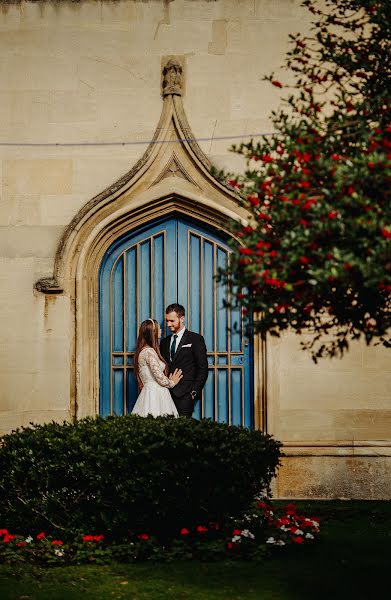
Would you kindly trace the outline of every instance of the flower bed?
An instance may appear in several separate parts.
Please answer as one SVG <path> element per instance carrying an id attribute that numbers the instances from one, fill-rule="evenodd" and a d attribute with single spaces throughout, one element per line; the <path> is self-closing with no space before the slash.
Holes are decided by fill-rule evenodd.
<path id="1" fill-rule="evenodd" d="M 313 544 L 320 532 L 319 519 L 298 514 L 294 504 L 289 504 L 282 508 L 277 508 L 268 501 L 256 503 L 252 511 L 240 520 L 233 521 L 231 526 L 222 528 L 218 522 L 210 522 L 192 527 L 182 527 L 171 541 L 162 543 L 152 532 L 141 532 L 129 531 L 126 538 L 114 539 L 101 533 L 82 533 L 78 536 L 50 535 L 43 531 L 25 536 L 15 535 L 4 529 L 0 529 L 0 563 L 29 562 L 45 565 L 58 565 L 92 563 L 103 564 L 111 561 L 132 562 L 149 560 L 168 561 L 176 559 L 218 560 L 223 558 L 259 560 L 276 548 Z"/>

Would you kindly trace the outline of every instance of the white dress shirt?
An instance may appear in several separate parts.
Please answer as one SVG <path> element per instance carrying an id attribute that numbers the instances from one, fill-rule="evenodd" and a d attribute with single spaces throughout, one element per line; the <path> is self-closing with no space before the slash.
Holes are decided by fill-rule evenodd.
<path id="1" fill-rule="evenodd" d="M 174 335 L 177 335 L 176 344 L 176 350 L 177 350 L 183 336 L 186 329 L 185 325 L 179 332 Z M 174 334 L 171 335 L 170 344 L 170 348 L 173 341 L 173 336 Z"/>

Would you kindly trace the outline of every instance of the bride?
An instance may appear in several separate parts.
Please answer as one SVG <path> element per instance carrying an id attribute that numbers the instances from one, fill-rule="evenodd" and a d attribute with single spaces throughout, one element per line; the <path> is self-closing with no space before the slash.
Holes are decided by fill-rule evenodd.
<path id="1" fill-rule="evenodd" d="M 181 369 L 176 369 L 169 377 L 165 376 L 168 370 L 167 365 L 160 353 L 158 340 L 161 335 L 161 330 L 157 321 L 153 319 L 147 319 L 141 324 L 137 341 L 134 362 L 134 371 L 139 388 L 142 388 L 131 414 L 146 416 L 149 414 L 155 417 L 157 416 L 170 415 L 178 416 L 178 412 L 170 394 L 169 389 L 175 386 L 183 377 Z"/>

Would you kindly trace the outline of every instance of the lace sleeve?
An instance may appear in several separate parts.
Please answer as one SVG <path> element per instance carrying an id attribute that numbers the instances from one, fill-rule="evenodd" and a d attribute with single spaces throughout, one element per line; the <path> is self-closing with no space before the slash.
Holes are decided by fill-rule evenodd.
<path id="1" fill-rule="evenodd" d="M 160 386 L 170 388 L 174 387 L 174 382 L 164 375 L 158 358 L 154 350 L 151 349 L 145 352 L 145 362 L 149 367 L 152 374 L 154 378 Z"/>

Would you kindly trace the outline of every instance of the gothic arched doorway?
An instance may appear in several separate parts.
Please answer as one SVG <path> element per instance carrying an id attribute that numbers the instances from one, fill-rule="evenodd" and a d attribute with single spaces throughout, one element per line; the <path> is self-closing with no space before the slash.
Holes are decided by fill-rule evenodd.
<path id="1" fill-rule="evenodd" d="M 242 326 L 235 328 L 235 323 L 240 325 L 240 313 L 222 306 L 226 292 L 214 279 L 218 268 L 225 264 L 229 251 L 224 234 L 198 221 L 174 213 L 166 217 L 143 226 L 122 236 L 109 247 L 102 261 L 99 274 L 99 342 L 100 400 L 99 411 L 101 415 L 130 413 L 136 400 L 137 391 L 133 374 L 133 358 L 138 328 L 142 320 L 152 316 L 159 321 L 164 332 L 164 314 L 166 305 L 176 301 L 186 306 L 186 327 L 204 335 L 208 351 L 209 373 L 202 400 L 195 408 L 194 417 L 210 417 L 216 420 L 252 427 L 254 422 L 253 396 L 253 345 L 245 338 Z"/>

